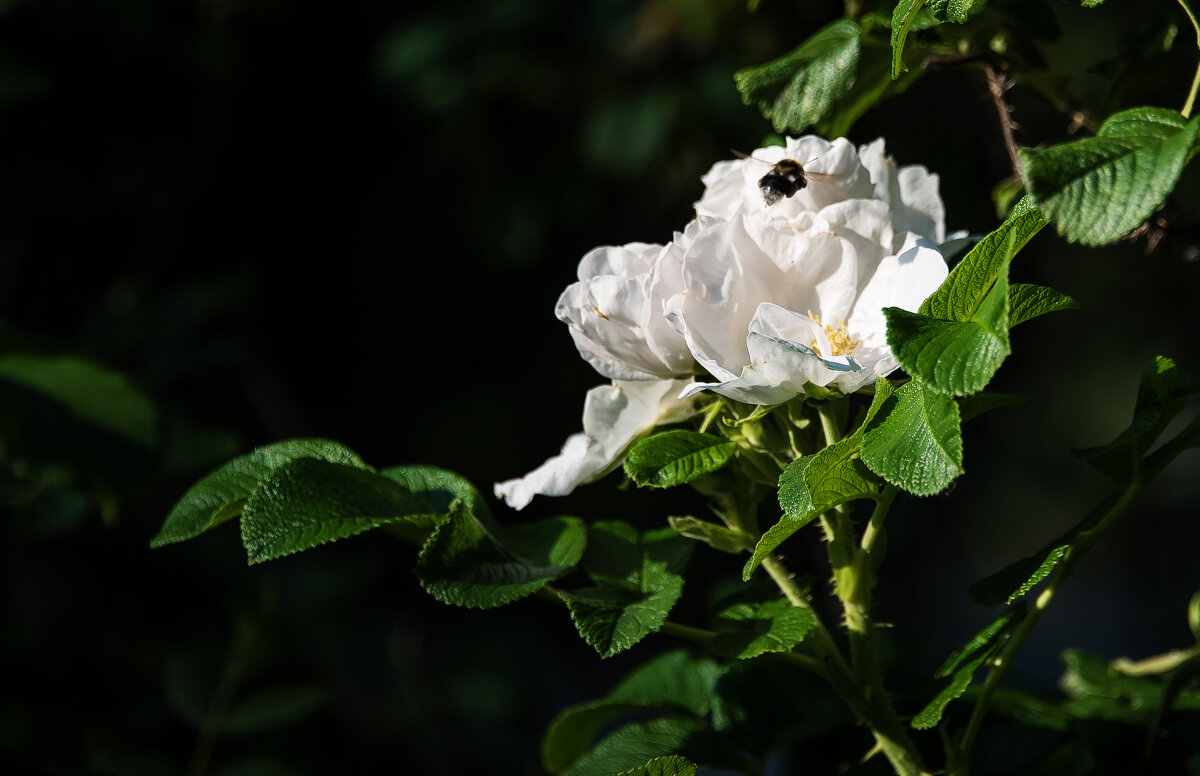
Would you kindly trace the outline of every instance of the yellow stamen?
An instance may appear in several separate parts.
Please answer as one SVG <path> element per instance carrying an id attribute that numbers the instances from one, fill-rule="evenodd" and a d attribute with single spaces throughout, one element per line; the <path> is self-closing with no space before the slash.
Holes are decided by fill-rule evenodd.
<path id="1" fill-rule="evenodd" d="M 862 340 L 851 340 L 848 330 L 844 321 L 839 316 L 837 328 L 823 324 L 819 317 L 809 310 L 807 314 L 812 321 L 823 327 L 829 341 L 832 351 L 831 356 L 851 355 Z M 815 340 L 810 346 L 818 356 L 823 356 Z"/>

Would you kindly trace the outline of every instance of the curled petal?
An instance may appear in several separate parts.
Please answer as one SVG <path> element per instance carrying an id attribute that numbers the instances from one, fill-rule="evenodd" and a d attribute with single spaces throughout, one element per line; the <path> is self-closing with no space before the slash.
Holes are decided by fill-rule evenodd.
<path id="1" fill-rule="evenodd" d="M 691 400 L 677 398 L 687 380 L 663 380 L 659 381 L 627 382 L 618 381 L 591 389 L 586 396 L 583 417 L 583 432 L 569 436 L 560 453 L 523 477 L 498 483 L 494 487 L 495 494 L 515 509 L 522 509 L 537 495 L 560 496 L 569 494 L 577 487 L 604 475 L 617 465 L 625 451 L 635 439 L 659 425 L 681 421 L 696 413 Z"/>

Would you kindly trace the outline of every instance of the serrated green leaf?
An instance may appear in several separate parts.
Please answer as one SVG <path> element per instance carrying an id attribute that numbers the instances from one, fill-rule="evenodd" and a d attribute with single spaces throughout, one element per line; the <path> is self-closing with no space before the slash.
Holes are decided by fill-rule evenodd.
<path id="1" fill-rule="evenodd" d="M 917 729 L 925 729 L 933 727 L 939 723 L 947 705 L 959 697 L 968 689 L 978 669 L 994 656 L 1007 639 L 1013 626 L 1024 612 L 1023 607 L 1007 611 L 986 626 L 963 647 L 953 653 L 936 673 L 935 678 L 943 678 L 953 674 L 951 681 L 927 706 L 912 719 L 911 726 Z"/>
<path id="2" fill-rule="evenodd" d="M 722 437 L 680 429 L 675 429 L 650 436 L 638 442 L 629 450 L 624 463 L 625 472 L 638 486 L 672 487 L 695 480 L 724 466 L 737 450 L 737 444 Z"/>
<path id="3" fill-rule="evenodd" d="M 627 523 L 613 521 L 593 524 L 582 565 L 595 583 L 595 587 L 560 593 L 567 606 L 578 633 L 603 657 L 610 657 L 623 651 L 660 628 L 682 593 L 683 581 L 682 572 L 695 545 L 669 528 L 641 533 Z"/>
<path id="4" fill-rule="evenodd" d="M 866 428 L 862 438 L 861 458 L 870 470 L 897 487 L 917 495 L 932 495 L 945 489 L 962 471 L 962 442 L 958 407 L 952 398 L 929 389 L 922 383 L 915 381 L 903 386 L 885 403 L 885 407 Z"/>
<path id="5" fill-rule="evenodd" d="M 319 686 L 308 685 L 271 690 L 239 700 L 224 719 L 221 729 L 223 735 L 252 735 L 283 728 L 309 715 L 328 701 L 328 693 Z"/>
<path id="6" fill-rule="evenodd" d="M 1097 520 L 1098 513 L 1094 512 L 1085 519 L 1040 549 L 973 584 L 968 590 L 969 596 L 978 603 L 989 606 L 1012 602 L 1023 596 L 1050 574 L 1083 532 L 1091 528 Z"/>
<path id="7" fill-rule="evenodd" d="M 961 421 L 964 422 L 994 409 L 1027 404 L 1033 402 L 1033 397 L 1027 395 L 984 391 L 958 399 Z"/>
<path id="8" fill-rule="evenodd" d="M 55 405 L 59 411 L 77 423 L 96 428 L 144 448 L 153 448 L 157 443 L 157 413 L 149 398 L 118 373 L 75 357 L 22 353 L 0 355 L 0 401 L 16 414 L 28 412 L 27 401 L 37 397 Z"/>
<path id="9" fill-rule="evenodd" d="M 751 549 L 755 542 L 754 537 L 744 532 L 690 516 L 669 516 L 668 521 L 669 526 L 684 537 L 704 542 L 719 551 L 735 554 Z"/>
<path id="10" fill-rule="evenodd" d="M 1102 126 L 1096 136 L 1039 150 L 1021 149 L 1019 153 L 1029 192 L 1041 210 L 1067 240 L 1088 245 L 1104 245 L 1121 239 L 1147 219 L 1174 188 L 1200 129 L 1200 117 L 1187 121 L 1176 112 L 1164 108 L 1140 107 L 1116 113 Z"/>
<path id="11" fill-rule="evenodd" d="M 814 126 L 817 133 L 825 138 L 846 137 L 859 118 L 883 100 L 903 93 L 926 72 L 922 67 L 908 70 L 897 79 L 891 77 L 891 50 L 873 46 L 869 46 L 862 49 L 853 84 L 844 94 L 835 100 L 833 106 Z"/>
<path id="12" fill-rule="evenodd" d="M 835 100 L 846 92 L 853 82 L 860 53 L 860 29 L 852 19 L 840 19 L 819 30 L 796 49 L 783 57 L 762 65 L 741 70 L 735 74 L 735 82 L 745 104 L 755 106 L 773 125 L 777 132 L 798 134 L 826 114 Z"/>
<path id="13" fill-rule="evenodd" d="M 1114 477 L 1128 477 L 1138 471 L 1142 457 L 1167 426 L 1186 406 L 1189 392 L 1174 362 L 1169 358 L 1158 356 L 1143 370 L 1131 424 L 1115 439 L 1106 445 L 1074 451 L 1077 456 L 1105 474 Z"/>
<path id="14" fill-rule="evenodd" d="M 189 489 L 172 508 L 159 532 L 150 542 L 152 549 L 193 538 L 241 514 L 246 500 L 274 470 L 298 458 L 312 458 L 370 470 L 357 454 L 339 443 L 321 439 L 293 439 L 266 445 L 229 462 L 207 475 Z"/>
<path id="15" fill-rule="evenodd" d="M 425 590 L 444 603 L 471 608 L 495 608 L 530 595 L 574 568 L 584 553 L 587 533 L 583 521 L 572 517 L 560 517 L 507 528 L 502 531 L 485 529 L 476 516 L 456 501 L 448 518 L 437 526 L 420 553 L 414 570 Z"/>
<path id="16" fill-rule="evenodd" d="M 951 22 L 960 24 L 965 23 L 970 16 L 982 10 L 987 0 L 928 0 L 928 7 L 934 19 L 940 22 Z"/>
<path id="17" fill-rule="evenodd" d="M 677 756 L 668 756 L 666 757 L 656 757 L 648 762 L 643 766 L 622 772 L 619 776 L 697 776 L 697 766 L 685 758 Z"/>
<path id="18" fill-rule="evenodd" d="M 700 717 L 707 713 L 712 703 L 714 689 L 722 671 L 713 659 L 692 657 L 685 650 L 676 650 L 656 657 L 635 670 L 604 698 L 571 707 L 560 713 L 548 727 L 542 743 L 543 764 L 549 772 L 558 772 L 568 767 L 591 747 L 598 732 L 613 721 L 626 714 L 656 712 L 674 716 L 682 712 Z"/>
<path id="19" fill-rule="evenodd" d="M 998 228 L 981 239 L 951 271 L 941 286 L 920 305 L 920 314 L 941 320 L 966 322 L 974 319 L 1000 277 L 1007 275 L 1008 265 L 1012 259 L 1047 222 L 1028 196 L 1020 200 L 1006 219 Z"/>
<path id="20" fill-rule="evenodd" d="M 424 517 L 412 516 L 406 521 L 388 524 L 387 531 L 422 547 L 433 529 L 451 510 L 452 504 L 457 500 L 461 501 L 468 512 L 474 515 L 486 532 L 495 538 L 500 532 L 483 497 L 475 486 L 459 474 L 432 466 L 417 465 L 392 467 L 378 471 L 380 475 L 396 482 L 408 490 L 422 497 L 431 507 L 430 513 Z"/>
<path id="21" fill-rule="evenodd" d="M 433 510 L 426 500 L 391 480 L 362 467 L 303 456 L 274 469 L 247 498 L 242 512 L 241 533 L 249 562 L 253 564 L 282 557 L 391 523 L 416 522 L 422 530 L 432 528 Z"/>
<path id="22" fill-rule="evenodd" d="M 784 598 L 763 603 L 740 603 L 725 608 L 718 614 L 715 629 L 718 635 L 708 646 L 716 652 L 736 659 L 750 659 L 769 652 L 788 652 L 802 641 L 814 624 L 814 619 L 810 610 L 796 607 Z"/>
<path id="23" fill-rule="evenodd" d="M 891 36 L 892 58 L 891 75 L 893 79 L 897 78 L 908 69 L 903 62 L 903 50 L 908 33 L 918 13 L 924 5 L 925 0 L 899 0 L 893 12 L 891 26 Z"/>
<path id="24" fill-rule="evenodd" d="M 643 722 L 636 722 L 624 725 L 602 740 L 598 745 L 578 759 L 572 766 L 562 772 L 564 776 L 607 776 L 637 767 L 657 757 L 669 756 L 678 751 L 692 737 L 707 729 L 706 723 L 693 717 L 665 717 Z"/>
<path id="25" fill-rule="evenodd" d="M 1008 325 L 1010 329 L 1023 322 L 1051 312 L 1079 309 L 1079 303 L 1071 297 L 1048 287 L 1032 284 L 1011 284 L 1008 291 L 1009 299 Z"/>
<path id="26" fill-rule="evenodd" d="M 786 539 L 824 512 L 854 500 L 877 497 L 878 490 L 875 478 L 859 458 L 859 438 L 856 434 L 827 447 L 815 454 L 796 459 L 781 474 L 779 482 L 779 499 L 784 515 L 778 523 L 763 534 L 754 549 L 752 556 L 743 569 L 743 579 L 748 580 L 758 565 Z M 881 407 L 885 400 L 877 395 L 876 401 Z"/>
<path id="27" fill-rule="evenodd" d="M 1027 197 L 1020 202 L 1002 225 L 979 242 L 950 273 L 946 280 L 914 313 L 898 308 L 884 309 L 888 323 L 887 340 L 902 367 L 937 391 L 958 396 L 970 395 L 985 387 L 1010 351 L 1008 332 L 1008 270 L 1013 257 L 1046 222 Z"/>

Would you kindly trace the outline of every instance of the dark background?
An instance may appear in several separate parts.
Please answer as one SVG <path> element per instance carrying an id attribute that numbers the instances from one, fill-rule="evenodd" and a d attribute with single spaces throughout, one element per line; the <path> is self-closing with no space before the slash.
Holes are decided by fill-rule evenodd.
<path id="1" fill-rule="evenodd" d="M 5 517 L 0 750 L 12 763 L 57 773 L 180 773 L 198 749 L 209 754 L 209 773 L 539 773 L 539 734 L 560 708 L 598 696 L 650 653 L 675 645 L 663 636 L 604 662 L 579 640 L 565 615 L 536 599 L 488 613 L 443 607 L 424 595 L 410 571 L 416 552 L 383 535 L 362 537 L 248 569 L 234 526 L 155 552 L 146 546 L 176 498 L 206 470 L 259 444 L 309 434 L 341 440 L 376 466 L 423 462 L 457 470 L 482 487 L 533 469 L 578 428 L 584 391 L 603 381 L 579 357 L 552 307 L 583 253 L 597 244 L 666 240 L 685 224 L 710 164 L 759 145 L 771 128 L 734 91 L 732 72 L 779 55 L 842 11 L 836 2 L 766 2 L 752 15 L 737 1 L 599 0 L 578 3 L 484 0 L 424 4 L 271 0 L 0 1 L 0 317 L 20 335 L 122 371 L 159 407 L 161 445 L 154 459 L 113 491 L 105 517 L 93 500 L 68 509 L 25 503 Z M 1069 527 L 1104 495 L 1106 484 L 1067 451 L 1106 442 L 1126 425 L 1141 369 L 1155 353 L 1175 357 L 1189 380 L 1197 377 L 1194 309 L 1200 266 L 1185 234 L 1148 256 L 1143 242 L 1085 251 L 1044 233 L 1018 259 L 1014 281 L 1048 283 L 1078 298 L 1084 309 L 1023 325 L 995 387 L 1034 395 L 1036 403 L 978 418 L 966 429 L 966 475 L 948 495 L 900 503 L 891 521 L 890 569 L 878 589 L 883 619 L 894 622 L 893 672 L 923 677 L 992 615 L 966 598 L 965 586 Z M 1052 696 L 1064 646 L 1137 658 L 1190 644 L 1183 609 L 1200 582 L 1196 561 L 1197 455 L 1184 455 L 1086 562 L 1031 638 L 1010 681 Z M 850 135 L 859 144 L 884 135 L 900 164 L 920 163 L 941 174 L 949 228 L 985 232 L 997 223 L 989 192 L 1010 170 L 981 73 L 954 69 L 932 74 L 862 118 Z M 238 699 L 281 687 L 319 690 L 325 702 L 291 725 L 200 746 L 188 709 L 205 709 L 221 677 L 233 675 Z M 664 515 L 703 509 L 690 495 L 619 492 L 615 476 L 563 500 L 538 499 L 521 514 L 499 508 L 501 522 L 567 513 L 660 526 Z M 1106 76 L 1089 72 L 1128 19 L 1051 4 L 1068 30 L 1051 63 L 1084 95 L 1101 90 Z M 1010 93 L 1024 144 L 1064 141 L 1069 121 L 1030 91 Z M 1194 62 L 1185 50 L 1173 72 L 1128 99 L 1181 105 Z M 815 536 L 801 536 L 790 551 L 793 566 L 825 579 Z M 686 593 L 677 619 L 697 623 L 707 589 L 697 584 Z M 735 574 L 741 563 L 698 551 L 697 563 L 717 576 Z M 65 471 L 73 493 L 89 493 L 87 473 Z"/>

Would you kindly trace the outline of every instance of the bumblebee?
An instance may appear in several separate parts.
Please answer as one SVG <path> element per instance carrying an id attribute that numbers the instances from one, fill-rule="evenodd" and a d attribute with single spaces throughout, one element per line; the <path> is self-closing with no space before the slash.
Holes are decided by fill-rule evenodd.
<path id="1" fill-rule="evenodd" d="M 806 171 L 801 163 L 793 159 L 785 158 L 774 164 L 771 169 L 759 179 L 758 185 L 767 206 L 771 206 L 782 199 L 790 197 L 806 187 L 810 180 L 831 180 L 840 176 L 831 174 Z M 735 152 L 740 158 L 753 159 L 767 165 L 771 162 Z"/>

